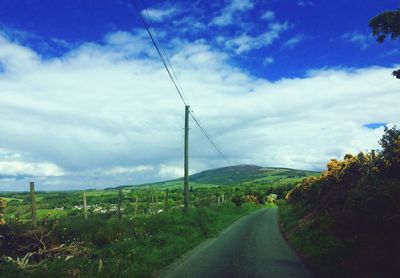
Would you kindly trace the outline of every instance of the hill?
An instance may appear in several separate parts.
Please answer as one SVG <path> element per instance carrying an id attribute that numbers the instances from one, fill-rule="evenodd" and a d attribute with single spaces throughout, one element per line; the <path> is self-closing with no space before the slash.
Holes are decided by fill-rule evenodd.
<path id="1" fill-rule="evenodd" d="M 294 178 L 303 177 L 316 174 L 317 172 L 298 170 L 286 168 L 263 167 L 254 165 L 236 165 L 236 166 L 213 169 L 204 171 L 190 176 L 190 180 L 197 183 L 210 184 L 227 185 L 231 185 L 263 179 L 272 176 L 277 177 L 279 176 L 287 178 Z"/>
<path id="2" fill-rule="evenodd" d="M 203 171 L 189 176 L 189 180 L 191 184 L 203 186 L 235 185 L 252 182 L 261 183 L 283 179 L 302 178 L 308 176 L 315 176 L 321 174 L 318 172 L 293 169 L 288 168 L 268 167 L 263 167 L 255 165 L 236 165 L 234 166 L 217 168 Z M 147 187 L 173 187 L 182 186 L 183 178 L 176 179 L 152 183 L 147 183 L 134 186 L 132 185 L 119 186 L 118 188 Z M 116 188 L 107 188 L 111 190 Z"/>

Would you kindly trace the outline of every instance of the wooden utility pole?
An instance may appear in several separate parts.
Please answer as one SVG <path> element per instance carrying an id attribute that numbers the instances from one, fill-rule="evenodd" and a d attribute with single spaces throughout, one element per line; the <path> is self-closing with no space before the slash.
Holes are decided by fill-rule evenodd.
<path id="1" fill-rule="evenodd" d="M 34 182 L 30 182 L 30 191 L 31 205 L 32 223 L 35 228 L 37 225 L 36 209 L 35 200 L 35 187 Z"/>
<path id="2" fill-rule="evenodd" d="M 87 199 L 86 192 L 83 192 L 83 198 L 84 214 L 84 218 L 87 219 L 88 219 L 88 215 L 87 204 Z"/>
<path id="3" fill-rule="evenodd" d="M 188 178 L 189 170 L 189 148 L 188 143 L 189 145 L 189 112 L 190 106 L 186 105 L 185 108 L 185 126 L 184 147 L 184 209 L 186 212 L 189 208 L 189 176 Z"/>
<path id="4" fill-rule="evenodd" d="M 121 219 L 122 218 L 121 209 L 123 198 L 123 193 L 122 189 L 119 189 L 118 194 L 117 209 L 117 215 L 118 219 Z"/>

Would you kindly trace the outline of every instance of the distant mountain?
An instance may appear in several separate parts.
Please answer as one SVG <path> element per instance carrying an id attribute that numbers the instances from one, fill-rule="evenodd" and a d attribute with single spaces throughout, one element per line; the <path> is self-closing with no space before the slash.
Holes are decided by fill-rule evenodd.
<path id="1" fill-rule="evenodd" d="M 253 165 L 235 165 L 235 166 L 212 169 L 200 172 L 189 176 L 189 181 L 198 184 L 221 185 L 234 185 L 246 182 L 275 177 L 290 178 L 296 178 L 319 174 L 319 172 L 292 169 L 288 168 L 268 167 L 264 167 Z M 183 177 L 178 179 L 138 185 L 136 186 L 168 186 L 180 184 L 183 180 Z M 129 188 L 133 187 L 132 185 L 118 186 L 117 188 Z"/>
<path id="2" fill-rule="evenodd" d="M 230 167 L 226 167 L 208 170 L 195 174 L 191 175 L 189 178 L 192 182 L 208 184 L 230 185 L 261 179 L 266 177 L 275 176 L 296 177 L 304 177 L 310 175 L 314 175 L 318 172 L 298 170 L 287 168 L 264 167 L 253 165 L 237 165 Z"/>

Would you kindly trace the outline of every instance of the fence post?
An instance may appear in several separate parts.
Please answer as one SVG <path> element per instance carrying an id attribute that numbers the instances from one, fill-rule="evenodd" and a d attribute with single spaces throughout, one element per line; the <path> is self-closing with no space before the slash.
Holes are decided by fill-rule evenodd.
<path id="1" fill-rule="evenodd" d="M 154 197 L 152 192 L 151 194 L 151 202 L 149 207 L 150 213 L 151 214 L 153 213 L 151 211 L 153 210 L 154 213 Z"/>
<path id="2" fill-rule="evenodd" d="M 165 206 L 164 210 L 167 211 L 168 209 L 168 202 L 169 194 L 169 190 L 167 187 L 165 194 Z"/>
<path id="3" fill-rule="evenodd" d="M 87 219 L 88 219 L 88 215 L 87 204 L 87 199 L 86 192 L 83 192 L 83 197 L 84 213 L 84 218 Z"/>
<path id="4" fill-rule="evenodd" d="M 135 217 L 137 216 L 138 208 L 138 196 L 136 196 L 135 201 L 135 209 L 134 213 Z"/>
<path id="5" fill-rule="evenodd" d="M 371 152 L 371 157 L 372 163 L 375 163 L 376 158 L 376 154 L 374 148 Z"/>
<path id="6" fill-rule="evenodd" d="M 158 193 L 156 190 L 156 197 L 155 210 L 155 214 L 158 214 Z"/>
<path id="7" fill-rule="evenodd" d="M 117 216 L 119 220 L 120 219 L 122 218 L 121 210 L 121 207 L 123 199 L 123 194 L 122 189 L 119 189 L 118 194 L 117 212 Z"/>
<path id="8" fill-rule="evenodd" d="M 31 203 L 31 207 L 32 223 L 35 228 L 37 225 L 36 211 L 35 196 L 35 187 L 34 182 L 30 182 L 30 193 Z"/>

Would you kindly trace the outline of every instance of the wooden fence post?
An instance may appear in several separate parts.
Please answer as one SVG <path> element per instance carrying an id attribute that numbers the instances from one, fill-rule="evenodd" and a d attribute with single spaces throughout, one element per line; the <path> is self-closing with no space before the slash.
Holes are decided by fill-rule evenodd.
<path id="1" fill-rule="evenodd" d="M 151 214 L 152 213 L 151 211 L 152 209 L 154 213 L 154 197 L 152 192 L 151 194 L 151 202 L 149 207 L 150 213 Z"/>
<path id="2" fill-rule="evenodd" d="M 156 190 L 156 197 L 155 210 L 155 214 L 158 214 L 158 193 Z"/>
<path id="3" fill-rule="evenodd" d="M 30 191 L 31 207 L 31 211 L 32 223 L 35 228 L 37 225 L 36 209 L 35 198 L 35 187 L 34 182 L 30 182 Z"/>
<path id="4" fill-rule="evenodd" d="M 86 192 L 83 192 L 83 197 L 84 213 L 84 218 L 87 219 L 88 219 L 88 214 L 87 203 L 87 199 Z"/>
<path id="5" fill-rule="evenodd" d="M 168 202 L 169 194 L 169 190 L 167 187 L 165 194 L 165 206 L 164 210 L 167 211 L 168 209 Z"/>
<path id="6" fill-rule="evenodd" d="M 135 201 L 135 209 L 134 213 L 135 217 L 137 216 L 138 208 L 138 196 L 136 196 Z"/>
<path id="7" fill-rule="evenodd" d="M 117 212 L 117 216 L 119 220 L 120 219 L 122 218 L 121 209 L 123 198 L 123 194 L 122 189 L 119 189 L 118 194 Z"/>

